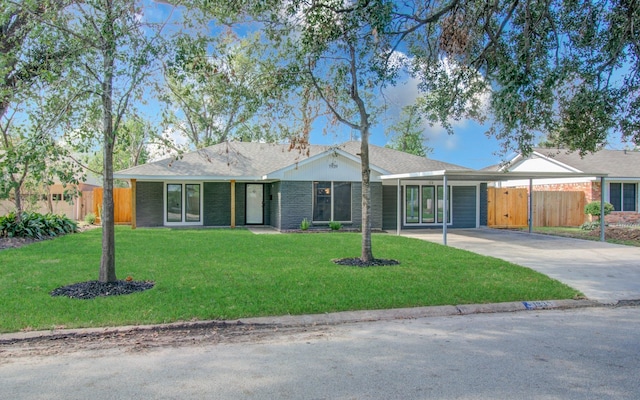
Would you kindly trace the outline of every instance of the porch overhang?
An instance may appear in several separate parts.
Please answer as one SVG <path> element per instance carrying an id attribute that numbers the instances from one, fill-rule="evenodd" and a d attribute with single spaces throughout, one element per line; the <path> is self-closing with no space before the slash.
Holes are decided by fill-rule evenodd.
<path id="1" fill-rule="evenodd" d="M 441 180 L 446 188 L 449 181 L 462 181 L 483 183 L 516 180 L 529 180 L 529 210 L 528 223 L 529 233 L 532 233 L 532 203 L 533 181 L 537 179 L 552 179 L 583 178 L 600 179 L 601 188 L 604 188 L 605 179 L 609 174 L 597 172 L 541 172 L 515 171 L 511 172 L 466 170 L 438 170 L 430 171 L 383 175 L 379 178 L 383 181 L 395 181 L 397 186 L 397 235 L 400 235 L 402 215 L 401 188 L 402 182 L 425 180 Z M 443 208 L 443 215 L 448 215 L 447 190 L 444 190 Z M 443 244 L 447 246 L 447 224 L 443 222 Z M 600 240 L 604 242 L 604 218 L 600 218 L 601 228 Z M 604 190 L 601 190 L 601 215 L 604 215 Z"/>

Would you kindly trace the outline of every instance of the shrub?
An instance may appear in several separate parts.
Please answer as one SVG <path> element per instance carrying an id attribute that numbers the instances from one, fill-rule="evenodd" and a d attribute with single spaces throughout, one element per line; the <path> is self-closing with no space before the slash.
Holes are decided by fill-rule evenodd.
<path id="1" fill-rule="evenodd" d="M 308 230 L 311 224 L 310 223 L 307 218 L 304 218 L 301 223 L 300 225 L 300 229 L 304 231 Z"/>
<path id="2" fill-rule="evenodd" d="M 96 221 L 96 215 L 93 213 L 87 213 L 84 218 L 84 222 L 91 225 L 95 223 Z"/>
<path id="3" fill-rule="evenodd" d="M 341 229 L 342 225 L 340 222 L 332 221 L 330 221 L 329 224 L 330 229 L 336 231 L 340 229 Z"/>
<path id="4" fill-rule="evenodd" d="M 600 222 L 598 221 L 590 221 L 592 222 L 587 222 L 583 223 L 580 227 L 583 231 L 584 230 L 592 231 L 600 227 Z"/>
<path id="5" fill-rule="evenodd" d="M 594 201 L 589 203 L 585 207 L 584 213 L 592 216 L 600 217 L 601 205 L 600 201 Z M 604 214 L 605 216 L 611 213 L 615 209 L 611 203 L 605 202 L 604 207 Z"/>
<path id="6" fill-rule="evenodd" d="M 77 231 L 77 225 L 67 217 L 58 215 L 23 212 L 18 220 L 16 212 L 12 212 L 0 218 L 0 237 L 19 237 L 39 239 L 61 235 Z"/>

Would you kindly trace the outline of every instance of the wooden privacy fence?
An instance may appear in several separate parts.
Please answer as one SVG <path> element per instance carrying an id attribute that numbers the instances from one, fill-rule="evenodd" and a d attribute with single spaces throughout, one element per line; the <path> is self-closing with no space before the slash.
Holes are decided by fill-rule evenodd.
<path id="1" fill-rule="evenodd" d="M 488 225 L 497 228 L 511 228 L 528 226 L 528 193 L 527 189 L 510 188 L 488 188 L 487 209 Z"/>
<path id="2" fill-rule="evenodd" d="M 543 227 L 548 226 L 580 226 L 585 220 L 584 208 L 586 204 L 585 194 L 581 191 L 568 191 L 564 192 L 546 191 L 533 191 L 533 226 Z M 488 188 L 487 209 L 488 225 L 497 228 L 509 228 L 524 227 L 528 225 L 528 190 L 523 188 Z"/>
<path id="3" fill-rule="evenodd" d="M 117 224 L 124 224 L 131 223 L 132 219 L 132 190 L 129 188 L 113 188 L 114 206 L 114 222 Z M 93 190 L 93 211 L 98 217 L 98 206 L 102 207 L 103 192 L 103 188 L 97 188 Z"/>
<path id="4" fill-rule="evenodd" d="M 547 226 L 551 227 L 556 226 L 579 226 L 585 222 L 585 217 L 584 210 L 586 203 L 586 197 L 584 192 L 580 191 L 567 191 L 563 192 L 549 191 L 533 191 L 533 226 Z"/>

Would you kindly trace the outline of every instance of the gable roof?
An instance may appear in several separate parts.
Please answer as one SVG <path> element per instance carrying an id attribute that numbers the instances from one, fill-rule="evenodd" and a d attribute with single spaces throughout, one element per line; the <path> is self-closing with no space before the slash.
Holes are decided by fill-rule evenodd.
<path id="1" fill-rule="evenodd" d="M 640 177 L 640 152 L 620 150 L 609 150 L 603 149 L 595 153 L 591 153 L 581 157 L 578 152 L 571 152 L 563 149 L 545 148 L 534 148 L 533 151 L 535 155 L 548 159 L 549 161 L 562 164 L 570 169 L 574 169 L 580 172 L 597 171 L 608 175 L 609 178 L 636 178 Z M 518 156 L 512 161 L 511 165 L 521 160 L 522 156 Z"/>
<path id="2" fill-rule="evenodd" d="M 187 153 L 178 158 L 172 157 L 116 172 L 113 176 L 124 179 L 177 179 L 187 177 L 191 179 L 245 179 L 258 180 L 272 173 L 332 151 L 336 149 L 349 154 L 359 160 L 360 142 L 350 141 L 337 146 L 317 145 L 309 145 L 307 151 L 302 154 L 296 150 L 289 150 L 289 144 L 281 144 L 246 142 L 226 142 Z M 464 167 L 429 159 L 382 147 L 369 145 L 371 167 L 390 174 L 448 169 L 468 170 Z"/>

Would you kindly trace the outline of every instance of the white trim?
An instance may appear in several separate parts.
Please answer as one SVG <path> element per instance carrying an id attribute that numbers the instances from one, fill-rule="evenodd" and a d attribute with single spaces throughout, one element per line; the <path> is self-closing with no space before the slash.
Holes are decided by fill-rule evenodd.
<path id="1" fill-rule="evenodd" d="M 346 158 L 360 165 L 362 160 L 358 157 L 340 149 L 330 149 L 323 152 L 307 158 L 278 170 L 270 172 L 262 177 L 263 180 L 272 179 L 282 179 L 286 172 L 316 161 L 323 158 L 333 156 L 333 154 L 337 154 Z M 375 165 L 370 163 L 370 169 L 382 175 L 386 174 L 389 172 Z"/>
<path id="2" fill-rule="evenodd" d="M 204 182 L 181 181 L 163 181 L 163 222 L 164 226 L 203 226 L 204 222 L 204 214 L 203 210 L 204 200 L 203 202 L 204 194 Z M 171 184 L 180 184 L 182 187 L 182 211 L 182 222 L 167 222 L 167 186 Z M 198 222 L 186 222 L 185 211 L 186 213 L 185 205 L 186 203 L 185 198 L 186 194 L 185 185 L 189 184 L 198 184 L 200 187 L 200 217 Z"/>
<path id="3" fill-rule="evenodd" d="M 423 183 L 416 181 L 402 184 L 404 183 L 401 182 L 403 197 L 401 212 L 402 212 L 402 224 L 405 228 L 410 227 L 427 227 L 440 226 L 444 225 L 444 222 L 437 222 L 438 212 L 438 187 L 444 187 L 444 182 L 428 183 Z M 407 207 L 406 203 L 407 197 L 407 186 L 418 186 L 418 219 L 422 220 L 422 202 L 423 198 L 421 189 L 425 186 L 430 186 L 434 187 L 434 222 L 407 222 Z M 443 206 L 443 213 L 445 209 L 449 211 L 450 217 L 446 225 L 453 225 L 454 216 L 452 210 L 453 185 L 451 183 L 447 183 L 447 187 L 449 188 L 448 195 L 443 195 L 443 202 L 446 198 L 449 202 L 448 207 Z M 442 218 L 446 220 L 444 213 Z M 462 185 L 454 185 L 458 187 Z"/>
<path id="4" fill-rule="evenodd" d="M 234 180 L 237 182 L 260 182 L 266 179 L 266 176 L 213 176 L 201 175 L 197 176 L 155 175 L 142 175 L 120 174 L 114 174 L 114 178 L 119 179 L 135 179 L 138 181 L 160 181 L 164 182 L 168 181 L 183 182 L 189 181 L 204 182 L 227 182 Z"/>
<path id="5" fill-rule="evenodd" d="M 566 172 L 503 172 L 487 171 L 465 170 L 439 170 L 437 171 L 430 171 L 407 173 L 387 175 L 383 175 L 379 178 L 383 180 L 402 179 L 416 179 L 420 178 L 441 179 L 446 175 L 449 181 L 482 181 L 486 182 L 511 180 L 518 179 L 549 179 L 553 178 L 558 179 L 564 178 L 599 177 L 608 177 L 607 173 L 588 173 Z"/>

